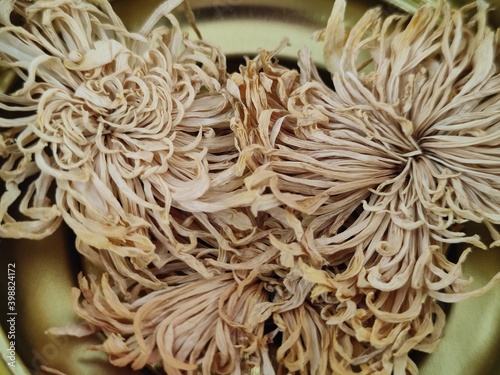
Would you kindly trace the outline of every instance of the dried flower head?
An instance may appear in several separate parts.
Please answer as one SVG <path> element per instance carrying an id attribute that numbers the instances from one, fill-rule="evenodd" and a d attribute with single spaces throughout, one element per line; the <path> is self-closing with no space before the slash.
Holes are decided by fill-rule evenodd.
<path id="1" fill-rule="evenodd" d="M 0 237 L 39 239 L 51 234 L 64 221 L 75 233 L 78 252 L 101 269 L 102 274 L 81 275 L 73 294 L 73 307 L 84 323 L 50 330 L 55 334 L 82 336 L 98 332 L 106 339 L 93 349 L 105 351 L 114 365 L 138 369 L 151 365 L 169 374 L 238 374 L 247 369 L 268 374 L 298 373 L 303 374 L 415 374 L 419 371 L 409 355 L 412 350 L 431 352 L 439 341 L 445 318 L 439 302 L 453 302 L 485 292 L 500 278 L 500 273 L 482 288 L 468 293 L 461 269 L 467 250 L 455 264 L 445 257 L 449 244 L 464 243 L 486 248 L 480 237 L 462 234 L 460 226 L 473 221 L 487 226 L 497 246 L 500 236 L 495 227 L 500 221 L 500 126 L 500 77 L 496 63 L 498 39 L 486 23 L 487 7 L 483 0 L 457 11 L 442 1 L 437 8 L 422 6 L 415 15 L 383 15 L 379 9 L 369 10 L 349 32 L 344 23 L 345 0 L 336 1 L 326 29 L 315 35 L 325 43 L 325 63 L 332 75 L 333 89 L 322 82 L 306 48 L 299 53 L 299 70 L 288 69 L 272 59 L 280 51 L 263 52 L 229 77 L 223 53 L 204 40 L 190 40 L 171 13 L 183 0 L 170 0 L 159 7 L 138 33 L 127 30 L 106 0 L 10 1 L 0 2 L 0 65 L 13 70 L 22 83 L 14 92 L 0 94 L 0 179 L 6 186 L 0 200 Z"/>
<path id="2" fill-rule="evenodd" d="M 484 2 L 477 2 L 477 14 L 471 16 L 472 6 L 457 10 L 442 1 L 438 7 L 424 6 L 413 16 L 395 15 L 383 16 L 380 9 L 369 10 L 351 30 L 346 31 L 344 21 L 345 1 L 336 1 L 327 28 L 316 36 L 325 42 L 325 64 L 332 74 L 334 91 L 319 80 L 306 50 L 299 55 L 300 73 L 275 65 L 265 53 L 230 78 L 228 89 L 240 104 L 232 124 L 242 149 L 241 155 L 252 172 L 245 184 L 261 194 L 253 204 L 257 207 L 284 207 L 295 222 L 296 239 L 281 246 L 288 268 L 314 285 L 305 303 L 311 304 L 326 322 L 334 343 L 329 349 L 329 368 L 342 373 L 392 373 L 417 373 L 417 368 L 408 355 L 411 350 L 431 351 L 439 341 L 444 315 L 436 301 L 453 302 L 486 292 L 500 277 L 499 273 L 486 287 L 470 292 L 464 292 L 468 281 L 462 279 L 461 267 L 466 251 L 456 265 L 445 258 L 448 244 L 465 243 L 487 248 L 477 235 L 466 236 L 459 227 L 468 222 L 483 223 L 496 241 L 499 237 L 495 227 L 499 222 L 499 160 L 497 150 L 500 134 L 498 111 L 500 84 L 496 63 L 497 43 L 486 22 L 487 8 Z"/>
<path id="3" fill-rule="evenodd" d="M 227 196 L 242 184 L 228 172 L 237 155 L 228 119 L 232 110 L 227 97 L 219 91 L 226 77 L 224 56 L 219 49 L 201 40 L 190 41 L 170 12 L 183 1 L 169 1 L 159 7 L 138 33 L 127 30 L 107 1 L 62 0 L 57 2 L 43 1 L 11 1 L 1 3 L 0 65 L 14 70 L 21 82 L 21 87 L 10 94 L 1 94 L 2 128 L 0 135 L 0 176 L 6 187 L 0 206 L 0 234 L 4 237 L 42 238 L 52 233 L 63 219 L 76 234 L 78 250 L 94 263 L 112 273 L 124 289 L 128 279 L 138 280 L 152 287 L 161 285 L 147 267 L 151 262 L 164 263 L 157 254 L 155 241 L 163 243 L 171 253 L 200 269 L 201 265 L 184 247 L 191 245 L 190 235 L 176 233 L 172 221 L 181 227 L 189 212 L 217 210 L 233 203 L 244 204 L 251 195 Z M 20 219 L 16 219 L 15 206 L 19 200 Z M 158 23 L 164 15 L 169 22 Z M 10 19 L 20 19 L 19 24 L 13 24 Z"/>

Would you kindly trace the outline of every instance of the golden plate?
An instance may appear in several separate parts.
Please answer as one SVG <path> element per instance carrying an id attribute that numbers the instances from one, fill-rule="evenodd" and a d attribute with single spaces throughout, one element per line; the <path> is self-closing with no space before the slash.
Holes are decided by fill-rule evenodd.
<path id="1" fill-rule="evenodd" d="M 1 308 L 0 353 L 0 374 L 27 375 L 31 373 L 41 374 L 41 365 L 52 367 L 71 375 L 108 375 L 149 374 L 151 370 L 136 371 L 111 366 L 103 353 L 87 350 L 87 346 L 100 342 L 98 337 L 79 339 L 64 337 L 55 338 L 44 333 L 48 328 L 78 321 L 71 307 L 70 288 L 76 285 L 76 275 L 85 267 L 74 248 L 72 233 L 64 227 L 43 241 L 12 240 L 0 239 L 0 292 Z M 198 26 L 204 38 L 219 44 L 228 56 L 234 70 L 245 55 L 253 56 L 258 48 L 273 49 L 287 36 L 291 45 L 284 49 L 279 57 L 283 61 L 294 61 L 298 50 L 306 44 L 311 48 L 313 58 L 319 66 L 322 61 L 322 46 L 311 39 L 312 32 L 325 27 L 333 2 L 329 0 L 196 0 L 189 1 L 195 13 Z M 474 298 L 450 307 L 443 339 L 435 353 L 417 358 L 422 375 L 498 375 L 500 367 L 498 352 L 500 345 L 500 285 L 482 297 Z M 500 252 L 475 250 L 469 257 L 464 268 L 465 274 L 474 278 L 473 288 L 485 284 L 500 268 Z M 136 29 L 162 0 L 121 0 L 113 2 L 113 6 L 130 29 Z M 7 264 L 15 264 L 16 301 L 15 330 L 15 367 L 8 366 L 10 341 L 6 334 L 12 334 L 7 307 Z M 381 3 L 365 0 L 348 1 L 348 16 L 354 23 L 367 8 Z M 407 5 L 406 11 L 420 1 L 388 0 L 388 3 Z M 0 90 L 6 90 L 11 78 L 4 74 L 0 80 Z M 491 21 L 495 26 L 500 24 L 500 12 L 491 12 Z M 386 5 L 387 12 L 395 10 L 394 5 Z M 184 26 L 189 29 L 185 20 Z"/>

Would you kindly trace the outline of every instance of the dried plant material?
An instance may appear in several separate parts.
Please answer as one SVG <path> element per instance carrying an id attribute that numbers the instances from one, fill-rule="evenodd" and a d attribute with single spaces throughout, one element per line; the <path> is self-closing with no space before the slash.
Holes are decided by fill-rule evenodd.
<path id="1" fill-rule="evenodd" d="M 496 146 L 500 139 L 498 124 L 500 83 L 495 60 L 496 46 L 493 33 L 486 25 L 487 6 L 481 0 L 477 4 L 477 14 L 471 15 L 472 7 L 455 10 L 442 1 L 437 9 L 423 6 L 413 17 L 398 15 L 383 17 L 379 9 L 370 10 L 347 34 L 344 22 L 345 1 L 336 1 L 327 29 L 316 35 L 325 42 L 326 66 L 331 69 L 334 91 L 318 80 L 306 49 L 299 56 L 300 73 L 277 65 L 265 52 L 250 62 L 228 82 L 228 89 L 239 102 L 233 124 L 241 149 L 241 157 L 252 172 L 244 184 L 261 195 L 253 204 L 260 209 L 287 208 L 289 225 L 295 228 L 297 241 L 276 246 L 285 255 L 280 258 L 283 265 L 315 285 L 309 299 L 333 331 L 329 368 L 338 373 L 417 373 L 417 368 L 408 355 L 411 350 L 432 351 L 439 341 L 445 317 L 436 301 L 453 302 L 484 293 L 500 279 L 500 273 L 479 290 L 465 292 L 469 281 L 462 278 L 461 266 L 468 252 L 455 264 L 445 258 L 448 244 L 467 243 L 483 248 L 487 247 L 477 235 L 466 236 L 459 227 L 468 222 L 482 223 L 498 238 L 495 225 L 499 223 L 499 156 Z M 310 363 L 304 351 L 297 348 L 293 358 L 302 358 L 303 370 Z M 282 359 L 284 366 L 295 371 L 295 364 Z"/>
<path id="2" fill-rule="evenodd" d="M 138 33 L 131 33 L 123 25 L 107 1 L 88 2 L 76 0 L 66 0 L 55 3 L 47 1 L 28 2 L 20 1 L 1 3 L 2 27 L 0 33 L 0 65 L 15 70 L 23 86 L 12 94 L 1 94 L 1 106 L 5 113 L 2 123 L 0 154 L 5 158 L 1 165 L 0 175 L 7 188 L 0 201 L 0 234 L 4 237 L 40 238 L 51 234 L 63 219 L 77 235 L 77 247 L 82 254 L 115 276 L 141 281 L 152 287 L 161 285 L 147 269 L 148 264 L 159 259 L 153 239 L 166 240 L 177 255 L 200 269 L 198 262 L 182 248 L 191 242 L 188 237 L 174 234 L 172 221 L 179 220 L 180 226 L 188 212 L 220 210 L 220 207 L 237 206 L 251 200 L 251 193 L 232 194 L 242 184 L 228 170 L 237 155 L 229 125 L 231 106 L 220 88 L 225 79 L 225 57 L 217 48 L 201 40 L 191 41 L 180 29 L 178 22 L 169 12 L 183 1 L 169 1 L 159 7 Z M 20 199 L 21 220 L 15 219 L 12 209 Z M 18 27 L 9 20 L 19 16 L 26 23 Z M 157 25 L 162 16 L 167 16 L 170 26 Z M 50 190 L 55 188 L 55 202 L 50 200 Z M 19 189 L 24 182 L 28 188 Z M 12 120 L 9 113 L 16 113 Z"/>
<path id="3" fill-rule="evenodd" d="M 193 220 L 185 222 L 186 228 L 204 247 L 192 246 L 189 254 L 202 261 L 203 266 L 214 275 L 208 278 L 158 245 L 158 252 L 162 259 L 162 266 L 149 268 L 164 287 L 151 289 L 138 282 L 129 281 L 125 293 L 111 275 L 105 273 L 97 279 L 92 275 L 79 278 L 79 288 L 73 290 L 73 305 L 75 312 L 85 321 L 79 325 L 49 330 L 51 334 L 65 334 L 79 336 L 101 331 L 106 337 L 103 344 L 93 347 L 108 354 L 112 364 L 119 366 L 130 366 L 135 369 L 152 366 L 169 374 L 204 373 L 234 374 L 247 368 L 251 373 L 256 367 L 270 373 L 273 368 L 268 347 L 273 337 L 264 331 L 269 319 L 263 318 L 256 312 L 264 308 L 268 318 L 272 312 L 269 308 L 270 295 L 275 288 L 280 288 L 282 280 L 277 275 L 284 275 L 288 272 L 278 265 L 279 253 L 271 244 L 271 237 L 283 243 L 294 239 L 293 231 L 268 214 L 261 214 L 258 222 L 241 208 L 217 213 L 193 214 Z M 276 303 L 279 309 L 292 307 L 304 299 L 307 293 L 301 293 L 295 302 Z"/>
<path id="4" fill-rule="evenodd" d="M 142 369 L 146 364 L 153 365 L 157 364 L 168 374 L 196 373 L 199 368 L 203 373 L 234 374 L 243 366 L 243 352 L 255 357 L 252 362 L 261 363 L 261 350 L 266 344 L 262 324 L 255 330 L 246 331 L 246 322 L 249 313 L 254 305 L 267 299 L 268 292 L 264 290 L 262 282 L 255 282 L 245 287 L 240 293 L 236 293 L 237 286 L 230 272 L 207 280 L 197 274 L 173 276 L 169 276 L 163 281 L 171 286 L 158 291 L 150 291 L 143 296 L 138 296 L 130 303 L 120 303 L 107 277 L 103 278 L 99 286 L 93 280 L 80 279 L 80 290 L 74 289 L 74 304 L 76 312 L 92 325 L 98 327 L 106 334 L 107 338 L 102 345 L 94 347 L 109 354 L 111 363 L 117 366 L 131 365 L 133 369 Z M 82 292 L 84 299 L 79 301 Z"/>
<path id="5" fill-rule="evenodd" d="M 0 178 L 6 186 L 0 200 L 0 237 L 41 238 L 51 234 L 63 220 L 76 233 L 76 249 L 103 274 L 79 276 L 79 288 L 73 289 L 73 306 L 83 323 L 49 330 L 50 334 L 82 336 L 101 332 L 105 340 L 93 348 L 108 353 L 111 364 L 141 369 L 147 366 L 168 374 L 373 374 L 418 374 L 418 368 L 409 355 L 414 350 L 432 352 L 440 340 L 445 318 L 440 302 L 454 302 L 486 292 L 500 277 L 500 273 L 482 288 L 469 292 L 461 270 L 469 249 L 454 263 L 445 257 L 449 244 L 469 244 L 486 249 L 481 237 L 460 233 L 460 226 L 472 221 L 487 226 L 496 245 L 499 240 L 500 206 L 500 127 L 500 80 L 496 62 L 498 38 L 486 25 L 487 5 L 482 1 L 457 11 L 445 3 L 420 8 L 414 16 L 392 15 L 384 17 L 379 9 L 369 10 L 350 31 L 344 25 L 345 0 L 337 0 L 326 28 L 315 36 L 325 42 L 325 64 L 332 74 L 334 91 L 322 82 L 306 48 L 299 53 L 299 70 L 287 69 L 273 59 L 287 41 L 272 52 L 263 52 L 229 77 L 223 53 L 215 46 L 202 40 L 190 41 L 171 12 L 183 1 L 169 0 L 159 7 L 136 34 L 127 30 L 106 0 L 13 1 L 0 2 L 0 65 L 15 71 L 22 86 L 12 93 L 0 94 Z M 193 13 L 186 5 L 188 21 L 193 23 Z"/>
<path id="6" fill-rule="evenodd" d="M 246 181 L 247 187 L 263 190 L 262 185 L 269 187 L 279 202 L 307 214 L 321 215 L 347 203 L 340 210 L 349 214 L 347 201 L 352 200 L 357 204 L 373 193 L 380 198 L 363 208 L 374 211 L 387 211 L 408 221 L 409 226 L 422 224 L 432 229 L 433 236 L 443 242 L 465 242 L 484 247 L 476 236 L 466 237 L 456 230 L 456 225 L 467 221 L 498 223 L 499 190 L 498 185 L 498 154 L 495 145 L 500 134 L 497 128 L 498 115 L 496 107 L 498 95 L 493 34 L 485 25 L 486 9 L 479 3 L 478 20 L 462 25 L 460 13 L 443 4 L 437 13 L 432 7 L 424 7 L 410 20 L 403 16 L 390 16 L 383 22 L 378 9 L 370 10 L 350 32 L 345 46 L 335 46 L 339 41 L 325 40 L 326 51 L 332 54 L 330 66 L 338 71 L 333 75 L 334 91 L 304 73 L 311 63 L 306 56 L 302 56 L 303 75 L 272 65 L 264 57 L 249 64 L 241 74 L 232 75 L 231 91 L 244 104 L 233 128 L 242 147 L 242 157 L 254 173 Z M 323 32 L 332 38 L 344 30 L 338 22 L 330 22 L 337 28 Z M 376 64 L 368 73 L 358 72 L 356 65 Z M 415 203 L 419 206 L 413 215 L 406 211 Z M 374 56 L 368 61 L 358 61 L 369 52 Z M 427 49 L 417 48 L 424 40 L 428 45 Z M 333 12 L 332 18 L 343 17 Z"/>
<path id="7" fill-rule="evenodd" d="M 432 229 L 433 237 L 444 242 L 467 242 L 481 247 L 477 237 L 465 238 L 455 231 L 456 224 L 472 221 L 499 224 L 499 171 L 500 161 L 496 144 L 499 138 L 498 120 L 499 78 L 495 61 L 496 47 L 493 31 L 487 27 L 487 5 L 482 1 L 477 2 L 477 15 L 469 19 L 470 7 L 462 10 L 453 10 L 442 1 L 437 10 L 431 7 L 423 7 L 411 18 L 394 15 L 382 20 L 379 9 L 370 10 L 350 32 L 344 44 L 329 39 L 340 30 L 333 23 L 324 33 L 325 44 L 341 56 L 338 64 L 331 63 L 334 85 L 338 99 L 344 110 L 335 113 L 336 122 L 357 121 L 357 130 L 385 154 L 393 167 L 384 169 L 390 178 L 373 190 L 378 199 L 364 208 L 376 211 L 386 211 L 404 216 L 412 223 L 421 223 Z M 357 68 L 368 64 L 374 65 L 366 73 Z M 415 213 L 407 213 L 405 207 L 416 205 Z M 361 53 L 370 53 L 368 61 Z M 337 62 L 336 54 L 330 57 Z"/>
<path id="8" fill-rule="evenodd" d="M 273 322 L 272 316 L 302 307 L 312 284 L 300 278 L 287 277 L 288 271 L 279 264 L 279 252 L 273 244 L 279 242 L 285 244 L 296 239 L 294 232 L 283 222 L 266 212 L 259 215 L 259 223 L 250 215 L 245 217 L 243 209 L 216 213 L 206 213 L 190 223 L 200 223 L 205 226 L 185 228 L 201 241 L 207 244 L 207 248 L 192 248 L 190 254 L 203 261 L 203 265 L 216 274 L 208 279 L 185 263 L 166 252 L 160 252 L 165 263 L 160 267 L 150 269 L 165 286 L 155 291 L 137 283 L 130 283 L 125 295 L 109 275 L 105 274 L 98 280 L 92 277 L 80 278 L 80 289 L 73 289 L 73 306 L 75 311 L 85 322 L 80 325 L 60 328 L 50 333 L 77 335 L 86 332 L 104 332 L 106 339 L 103 344 L 94 348 L 108 353 L 112 364 L 140 369 L 147 365 L 159 368 L 169 374 L 208 374 L 212 373 L 229 374 L 262 371 L 267 374 L 275 373 L 269 349 L 276 331 L 265 333 L 265 327 Z M 215 250 L 208 251 L 211 243 Z"/>

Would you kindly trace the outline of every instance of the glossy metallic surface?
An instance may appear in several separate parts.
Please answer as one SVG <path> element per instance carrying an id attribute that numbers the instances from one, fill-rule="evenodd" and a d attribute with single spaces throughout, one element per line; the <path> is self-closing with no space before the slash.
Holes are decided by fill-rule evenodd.
<path id="1" fill-rule="evenodd" d="M 98 336 L 89 339 L 55 338 L 44 333 L 50 327 L 78 321 L 71 309 L 71 288 L 76 285 L 76 277 L 82 268 L 81 261 L 72 243 L 71 234 L 64 228 L 44 241 L 0 240 L 0 301 L 0 324 L 6 330 L 6 279 L 8 263 L 16 263 L 16 341 L 17 363 L 11 374 L 26 375 L 40 369 L 41 364 L 52 367 L 71 375 L 91 375 L 149 373 L 115 368 L 108 364 L 105 356 L 98 352 L 85 349 L 99 342 Z M 321 66 L 322 56 L 321 46 L 310 38 L 313 32 L 324 27 L 331 10 L 332 0 L 277 0 L 273 1 L 257 0 L 191 0 L 191 5 L 195 13 L 198 26 L 204 38 L 218 44 L 227 55 L 231 57 L 254 56 L 258 48 L 275 49 L 283 38 L 289 38 L 290 45 L 278 57 L 294 60 L 299 49 L 304 45 L 308 45 L 317 64 Z M 498 375 L 500 367 L 500 360 L 497 353 L 500 345 L 500 284 L 485 296 L 468 300 L 450 308 L 443 339 L 435 354 L 418 358 L 422 375 Z M 464 271 L 475 279 L 473 286 L 484 285 L 500 268 L 500 251 L 493 249 L 487 252 L 476 250 L 469 257 Z M 129 28 L 136 29 L 161 0 L 138 1 L 134 0 L 116 0 L 112 4 Z M 353 24 L 367 8 L 382 3 L 366 0 L 348 1 L 348 14 Z M 6 91 L 12 78 L 5 73 L 0 76 L 0 89 Z M 0 334 L 0 348 L 5 361 L 6 337 Z M 419 1 L 387 1 L 399 6 L 415 4 Z M 0 374 L 6 374 L 10 368 L 0 361 Z M 394 5 L 384 4 L 388 12 L 395 9 Z M 497 19 L 494 12 L 492 23 L 498 24 Z M 179 19 L 184 20 L 183 15 L 179 12 Z"/>

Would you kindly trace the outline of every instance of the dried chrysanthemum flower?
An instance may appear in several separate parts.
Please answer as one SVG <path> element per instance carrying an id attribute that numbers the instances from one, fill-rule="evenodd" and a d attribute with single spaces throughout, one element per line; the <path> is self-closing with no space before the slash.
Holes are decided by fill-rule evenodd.
<path id="1" fill-rule="evenodd" d="M 500 223 L 499 211 L 500 203 L 500 159 L 496 145 L 500 137 L 499 116 L 500 80 L 496 63 L 497 45 L 494 31 L 487 26 L 487 4 L 481 0 L 477 4 L 477 13 L 469 16 L 472 6 L 456 10 L 442 0 L 436 9 L 430 6 L 421 7 L 413 17 L 395 15 L 383 18 L 379 9 L 370 10 L 349 32 L 348 38 L 344 39 L 344 1 L 337 1 L 327 28 L 319 36 L 324 39 L 326 64 L 331 72 L 336 93 L 331 122 L 336 122 L 346 130 L 353 129 L 361 136 L 360 142 L 374 144 L 390 164 L 381 170 L 387 173 L 388 180 L 374 186 L 373 193 L 378 198 L 364 208 L 376 211 L 386 211 L 405 218 L 412 223 L 425 225 L 431 229 L 433 238 L 446 243 L 467 242 L 481 246 L 477 237 L 466 238 L 456 230 L 456 225 L 470 221 L 484 223 L 497 235 L 493 225 Z M 330 109 L 318 99 L 317 106 Z M 411 206 L 416 207 L 416 212 L 407 212 Z M 356 126 L 345 126 L 354 121 Z"/>
<path id="2" fill-rule="evenodd" d="M 195 374 L 199 370 L 206 374 L 214 372 L 221 374 L 232 374 L 243 366 L 244 350 L 259 356 L 263 346 L 259 339 L 263 340 L 263 326 L 253 332 L 245 332 L 243 326 L 253 305 L 267 298 L 267 293 L 263 293 L 262 283 L 253 283 L 240 294 L 236 293 L 237 285 L 234 281 L 231 273 L 222 274 L 208 280 L 195 273 L 182 275 L 173 273 L 162 280 L 170 286 L 158 291 L 150 291 L 144 295 L 134 296 L 132 303 L 121 303 L 107 279 L 103 278 L 99 286 L 93 281 L 82 280 L 80 284 L 84 299 L 81 303 L 78 299 L 80 291 L 76 290 L 75 303 L 76 312 L 92 325 L 106 334 L 106 341 L 94 348 L 109 353 L 111 363 L 120 367 L 130 365 L 135 369 L 141 369 L 146 365 L 156 365 L 168 374 Z"/>
<path id="3" fill-rule="evenodd" d="M 159 362 L 168 374 L 200 369 L 204 372 L 232 373 L 240 368 L 242 361 L 269 363 L 263 321 L 247 329 L 245 321 L 254 304 L 267 299 L 266 278 L 272 279 L 273 268 L 280 266 L 265 264 L 278 255 L 269 245 L 268 231 L 285 242 L 280 227 L 260 217 L 258 224 L 248 210 L 230 207 L 248 206 L 255 194 L 242 189 L 243 179 L 235 175 L 237 152 L 229 125 L 232 108 L 220 88 L 226 77 L 224 56 L 218 49 L 203 41 L 189 41 L 170 11 L 182 1 L 168 1 L 157 10 L 138 33 L 128 32 L 106 1 L 63 0 L 58 2 L 8 2 L 1 5 L 0 57 L 3 65 L 14 70 L 22 82 L 19 90 L 1 96 L 2 109 L 6 111 L 1 140 L 2 153 L 1 176 L 7 186 L 1 201 L 1 236 L 41 238 L 52 233 L 63 219 L 75 233 L 77 248 L 87 260 L 99 266 L 105 273 L 98 283 L 81 277 L 80 291 L 75 290 L 75 311 L 88 323 L 53 332 L 80 336 L 100 330 L 108 339 L 98 348 L 108 353 L 113 363 L 120 366 L 131 364 L 135 369 Z M 22 219 L 16 220 L 13 213 L 20 196 Z M 171 27 L 156 24 L 166 14 Z M 21 18 L 22 27 L 12 24 L 11 19 Z M 50 201 L 48 191 L 55 190 L 55 203 Z M 26 190 L 19 188 L 25 182 L 29 185 Z"/>
<path id="4" fill-rule="evenodd" d="M 227 84 L 228 90 L 238 101 L 237 115 L 233 120 L 233 128 L 241 148 L 241 159 L 251 172 L 245 181 L 247 187 L 258 191 L 262 195 L 254 203 L 254 211 L 263 210 L 284 205 L 306 214 L 331 213 L 336 210 L 333 196 L 342 197 L 335 200 L 351 201 L 353 210 L 366 195 L 368 188 L 385 181 L 387 175 L 379 176 L 376 168 L 368 169 L 362 162 L 368 158 L 385 165 L 386 161 L 378 157 L 377 151 L 368 146 L 351 142 L 340 148 L 333 137 L 329 138 L 328 118 L 322 114 L 322 110 L 307 104 L 295 109 L 290 105 L 301 89 L 307 94 L 307 89 L 321 87 L 327 95 L 332 91 L 320 83 L 317 73 L 308 57 L 307 50 L 303 50 L 298 62 L 302 68 L 301 73 L 281 66 L 271 60 L 272 54 L 263 51 L 259 58 L 249 61 L 239 74 L 233 74 Z M 346 205 L 337 204 L 347 217 Z"/>
<path id="5" fill-rule="evenodd" d="M 0 65 L 14 70 L 21 82 L 21 88 L 9 94 L 1 94 L 0 106 L 4 111 L 0 136 L 1 179 L 6 183 L 0 206 L 0 236 L 41 238 L 52 233 L 63 219 L 77 235 L 77 249 L 94 263 L 112 273 L 125 289 L 126 279 L 138 280 L 151 286 L 160 284 L 146 267 L 153 261 L 162 264 L 156 250 L 156 240 L 194 267 L 202 267 L 189 253 L 190 235 L 176 233 L 174 222 L 181 226 L 189 212 L 216 211 L 231 205 L 237 206 L 251 200 L 251 192 L 232 195 L 242 182 L 232 176 L 230 168 L 237 155 L 228 119 L 232 110 L 225 95 L 219 91 L 225 79 L 225 57 L 217 48 L 202 40 L 191 41 L 181 30 L 177 21 L 170 13 L 182 0 L 169 1 L 160 6 L 138 33 L 132 33 L 126 29 L 107 1 L 64 0 L 56 2 L 44 1 L 14 1 L 1 3 Z M 15 219 L 15 204 L 20 200 L 21 219 Z M 164 15 L 171 26 L 157 24 Z M 52 187 L 55 191 L 55 203 L 49 199 Z M 10 21 L 20 18 L 21 27 Z"/>
<path id="6" fill-rule="evenodd" d="M 460 225 L 473 221 L 487 225 L 494 239 L 499 239 L 494 226 L 499 223 L 500 193 L 499 159 L 496 145 L 500 139 L 498 110 L 500 82 L 496 64 L 497 46 L 493 32 L 486 25 L 487 6 L 481 0 L 477 4 L 478 13 L 470 18 L 471 6 L 456 11 L 442 1 L 437 9 L 423 6 L 414 16 L 393 15 L 383 18 L 380 9 L 370 10 L 347 34 L 344 25 L 345 1 L 337 1 L 326 30 L 318 34 L 325 42 L 326 65 L 332 73 L 334 91 L 319 81 L 304 50 L 299 58 L 300 73 L 275 65 L 264 53 L 230 78 L 228 89 L 240 104 L 233 126 L 242 150 L 241 157 L 253 173 L 244 182 L 261 195 L 253 204 L 262 209 L 284 205 L 298 224 L 298 241 L 277 247 L 290 250 L 286 266 L 297 270 L 306 280 L 317 285 L 312 291 L 309 303 L 322 311 L 322 316 L 333 328 L 334 351 L 329 364 L 333 370 L 345 373 L 392 373 L 418 372 L 408 355 L 411 350 L 431 351 L 438 342 L 443 322 L 443 313 L 435 300 L 453 302 L 486 292 L 499 278 L 500 274 L 484 287 L 472 292 L 464 292 L 468 281 L 462 279 L 461 266 L 467 253 L 455 264 L 446 259 L 445 253 L 449 243 L 467 243 L 486 248 L 478 236 L 467 236 L 460 232 Z"/>
<path id="7" fill-rule="evenodd" d="M 347 35 L 343 24 L 345 1 L 336 1 L 327 29 L 317 35 L 325 41 L 326 63 L 332 74 L 335 91 L 322 83 L 305 49 L 299 56 L 300 73 L 271 62 L 274 53 L 263 52 L 226 81 L 224 54 L 206 41 L 189 41 L 170 11 L 183 1 L 170 1 L 161 6 L 138 33 L 128 32 L 106 1 L 63 0 L 56 2 L 8 1 L 0 5 L 0 63 L 14 70 L 23 83 L 16 92 L 0 95 L 0 107 L 5 111 L 0 136 L 0 177 L 7 188 L 0 201 L 0 236 L 41 238 L 53 232 L 63 219 L 75 231 L 78 250 L 106 273 L 79 277 L 80 289 L 74 289 L 73 307 L 85 323 L 50 331 L 81 336 L 100 331 L 107 339 L 94 348 L 108 353 L 112 364 L 140 369 L 151 364 L 170 374 L 238 374 L 246 367 L 266 373 L 416 374 L 418 370 L 409 356 L 410 350 L 433 351 L 439 340 L 445 316 L 437 301 L 452 302 L 486 291 L 499 276 L 482 289 L 467 293 L 460 269 L 467 252 L 454 264 L 445 258 L 447 245 L 463 242 L 485 247 L 478 237 L 460 234 L 458 225 L 473 221 L 486 224 L 497 241 L 499 197 L 498 118 L 499 80 L 495 63 L 497 39 L 486 25 L 486 4 L 479 0 L 477 16 L 467 17 L 472 7 L 456 10 L 441 2 L 438 8 L 422 7 L 414 17 L 394 15 L 383 18 L 379 10 L 369 11 Z M 157 24 L 166 14 L 171 27 Z M 277 351 L 274 359 L 269 352 L 272 340 Z M 50 189 L 55 189 L 55 203 L 48 198 Z M 15 220 L 17 202 L 23 219 Z M 20 15 L 23 26 L 11 23 Z M 11 119 L 10 112 L 25 113 Z"/>
<path id="8" fill-rule="evenodd" d="M 382 19 L 380 8 L 369 11 L 349 33 L 346 40 L 343 22 L 343 2 L 337 2 L 328 27 L 320 36 L 325 39 L 325 50 L 328 56 L 327 64 L 333 72 L 334 91 L 318 81 L 307 57 L 302 55 L 302 74 L 261 62 L 262 72 L 252 61 L 242 72 L 231 77 L 228 90 L 243 104 L 234 128 L 242 149 L 242 157 L 253 172 L 246 185 L 251 188 L 267 185 L 279 202 L 305 213 L 319 215 L 333 210 L 326 206 L 342 201 L 366 199 L 370 194 L 378 195 L 380 199 L 364 208 L 376 211 L 386 210 L 406 218 L 411 225 L 422 223 L 433 229 L 433 237 L 443 242 L 468 242 L 482 247 L 477 237 L 466 238 L 455 229 L 457 224 L 471 221 L 484 223 L 494 231 L 493 224 L 499 223 L 498 210 L 500 199 L 497 142 L 499 136 L 497 106 L 499 78 L 496 72 L 494 32 L 486 26 L 486 8 L 483 2 L 478 2 L 478 14 L 471 20 L 464 19 L 469 8 L 454 10 L 442 1 L 438 10 L 430 6 L 422 7 L 414 17 L 395 15 Z M 405 211 L 414 203 L 419 206 L 414 217 Z M 396 204 L 398 198 L 406 202 Z"/>
<path id="9" fill-rule="evenodd" d="M 98 332 L 105 335 L 104 343 L 93 348 L 108 353 L 111 362 L 117 366 L 130 366 L 136 370 L 150 365 L 169 374 L 212 374 L 235 374 L 244 369 L 257 368 L 267 374 L 273 374 L 269 345 L 276 332 L 265 332 L 272 314 L 285 319 L 291 309 L 302 308 L 303 301 L 313 284 L 296 277 L 293 282 L 283 281 L 288 272 L 278 261 L 280 255 L 271 238 L 284 243 L 294 238 L 293 231 L 271 215 L 264 214 L 259 217 L 259 222 L 244 222 L 242 209 L 218 213 L 206 213 L 206 219 L 199 218 L 198 223 L 203 223 L 206 227 L 195 225 L 187 228 L 202 242 L 209 244 L 206 248 L 192 248 L 191 254 L 203 260 L 204 265 L 215 275 L 208 278 L 171 254 L 161 253 L 164 264 L 160 268 L 152 267 L 151 271 L 165 286 L 159 289 L 152 289 L 136 282 L 129 283 L 125 294 L 108 273 L 97 278 L 92 275 L 79 278 L 80 289 L 73 289 L 73 306 L 76 313 L 85 321 L 81 324 L 52 329 L 49 333 L 82 336 Z M 306 288 L 300 294 L 294 286 L 298 281 Z M 311 350 L 317 360 L 319 353 L 316 346 Z M 289 298 L 291 292 L 296 296 Z"/>

